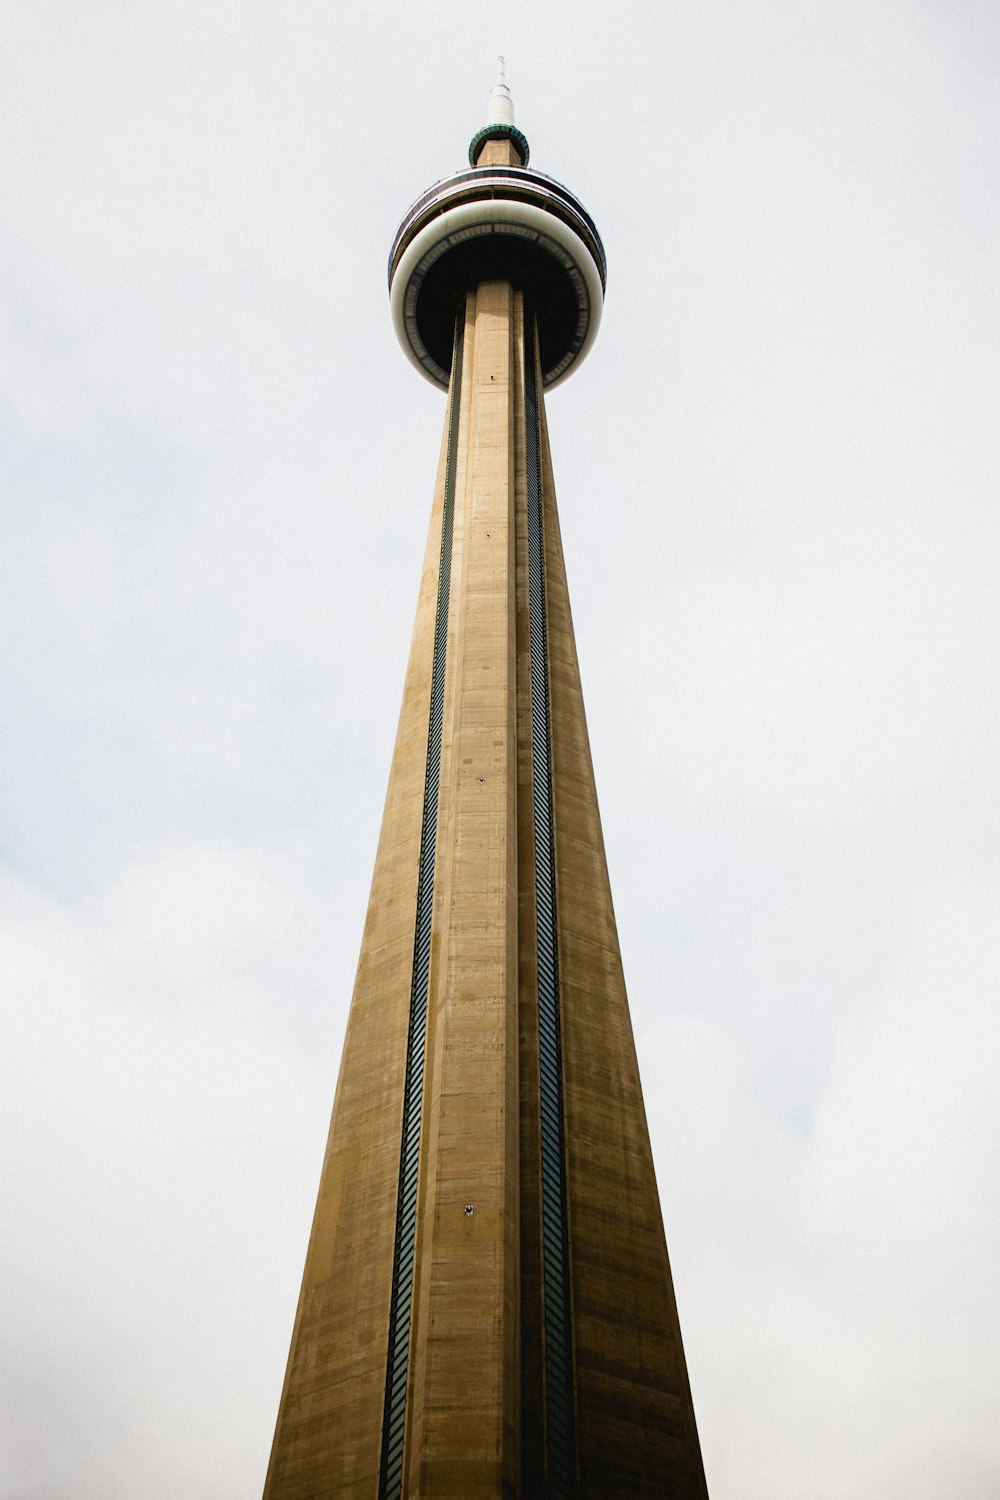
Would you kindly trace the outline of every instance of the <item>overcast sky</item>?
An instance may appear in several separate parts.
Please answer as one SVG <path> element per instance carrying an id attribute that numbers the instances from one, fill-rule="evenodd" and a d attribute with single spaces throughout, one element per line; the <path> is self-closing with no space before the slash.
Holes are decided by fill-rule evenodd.
<path id="1" fill-rule="evenodd" d="M 416 595 L 445 403 L 394 344 L 384 261 L 401 214 L 427 184 L 463 164 L 501 49 L 534 166 L 567 182 L 597 218 L 610 261 L 604 324 L 592 355 L 547 407 L 616 910 L 712 1500 L 993 1500 L 999 1493 L 1000 802 L 997 771 L 1000 12 L 992 0 L 552 3 L 7 0 L 0 11 L 0 573 L 2 651 L 0 1234 L 2 1500 L 242 1500 L 259 1495 L 269 1451 L 362 926 Z"/>

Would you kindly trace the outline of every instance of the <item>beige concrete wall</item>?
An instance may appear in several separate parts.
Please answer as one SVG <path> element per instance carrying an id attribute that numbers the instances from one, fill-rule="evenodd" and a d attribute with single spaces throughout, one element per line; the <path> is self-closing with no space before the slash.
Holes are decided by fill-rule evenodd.
<path id="1" fill-rule="evenodd" d="M 517 896 L 514 587 L 513 337 L 515 295 L 506 283 L 484 283 L 468 301 L 462 395 L 463 457 L 457 492 L 452 588 L 453 614 L 445 705 L 421 1177 L 408 1453 L 409 1494 L 463 1497 L 513 1495 L 517 1485 L 518 1243 L 517 1206 Z"/>
<path id="2" fill-rule="evenodd" d="M 431 1498 L 535 1497 L 543 1492 L 543 1342 L 524 360 L 522 296 L 505 283 L 484 283 L 467 301 L 460 403 L 403 1494 Z M 562 555 L 545 420 L 540 409 L 569 1229 L 581 1498 L 706 1496 L 643 1107 L 609 887 Z M 378 1484 L 444 476 L 443 452 L 357 983 L 265 1498 L 375 1500 Z"/>
<path id="3" fill-rule="evenodd" d="M 521 1347 L 521 1441 L 522 1493 L 526 1496 L 540 1493 L 544 1477 L 544 1364 L 539 1035 L 533 788 L 528 508 L 524 355 L 525 341 L 523 321 L 516 332 L 517 354 L 515 373 L 516 542 L 517 747 L 518 753 L 518 909 L 520 1113 Z"/>
<path id="4" fill-rule="evenodd" d="M 377 1493 L 398 1183 L 403 1093 L 411 979 L 446 452 L 443 443 L 419 593 L 417 613 L 354 994 L 265 1491 L 265 1500 L 313 1500 L 319 1495 L 369 1500 Z"/>
<path id="5" fill-rule="evenodd" d="M 523 165 L 522 157 L 510 139 L 500 139 L 498 140 L 487 140 L 480 149 L 475 165 L 481 167 L 492 165 L 510 165 L 519 167 Z"/>
<path id="6" fill-rule="evenodd" d="M 549 653 L 554 833 L 556 849 L 560 985 L 580 1487 L 581 1500 L 604 1500 L 611 1495 L 702 1500 L 706 1491 L 648 1137 L 608 876 L 577 659 L 544 414 L 542 421 L 543 512 Z"/>

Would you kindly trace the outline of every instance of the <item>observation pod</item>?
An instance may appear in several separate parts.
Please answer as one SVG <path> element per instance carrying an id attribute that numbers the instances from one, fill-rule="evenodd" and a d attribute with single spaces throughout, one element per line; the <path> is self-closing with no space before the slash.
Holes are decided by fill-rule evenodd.
<path id="1" fill-rule="evenodd" d="M 391 312 L 396 333 L 407 357 L 430 381 L 448 389 L 455 322 L 467 294 L 483 281 L 501 279 L 522 291 L 537 320 L 543 387 L 557 386 L 590 349 L 600 324 L 606 280 L 605 252 L 594 221 L 576 196 L 559 182 L 527 167 L 529 150 L 526 138 L 513 124 L 512 110 L 494 104 L 505 85 L 499 79 L 487 113 L 511 115 L 482 127 L 473 138 L 469 150 L 470 168 L 450 174 L 429 188 L 408 210 L 393 241 L 388 267 Z"/>

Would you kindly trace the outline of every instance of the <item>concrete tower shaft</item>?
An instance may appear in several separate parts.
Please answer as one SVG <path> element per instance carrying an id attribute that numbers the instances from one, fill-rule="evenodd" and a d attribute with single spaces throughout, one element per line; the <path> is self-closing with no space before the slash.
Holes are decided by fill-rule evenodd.
<path id="1" fill-rule="evenodd" d="M 265 1493 L 266 1500 L 520 1497 L 526 1500 L 707 1496 L 657 1196 L 604 853 L 559 531 L 543 398 L 547 367 L 563 376 L 593 335 L 596 295 L 579 348 L 545 346 L 547 280 L 525 272 L 517 243 L 529 220 L 490 219 L 491 231 L 456 238 L 448 196 L 443 210 L 422 200 L 408 213 L 389 264 L 394 308 L 405 349 L 431 375 L 412 340 L 442 318 L 450 340 L 439 366 L 449 391 L 445 428 L 409 663 L 354 997 Z M 427 232 L 453 270 L 442 282 L 454 307 L 421 310 Z M 491 173 L 519 170 L 498 162 L 474 169 L 473 210 L 518 200 L 491 197 Z M 603 250 L 587 219 L 579 256 L 603 290 Z M 478 149 L 513 153 L 512 119 L 500 119 Z M 460 245 L 492 239 L 507 262 L 455 258 Z"/>

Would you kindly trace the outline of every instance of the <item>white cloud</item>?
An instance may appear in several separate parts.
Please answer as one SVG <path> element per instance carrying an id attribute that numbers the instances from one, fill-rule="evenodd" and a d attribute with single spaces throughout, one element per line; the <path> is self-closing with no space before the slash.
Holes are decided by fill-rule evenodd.
<path id="1" fill-rule="evenodd" d="M 981 1248 L 997 1242 L 1000 1213 L 994 1166 L 1000 1114 L 994 1082 L 1000 1055 L 1000 1024 L 996 1016 L 1000 885 L 956 878 L 921 891 L 890 981 L 868 1013 L 844 1033 L 807 1130 L 790 1129 L 754 1087 L 752 1067 L 727 1034 L 701 1022 L 661 1020 L 655 1049 L 647 1037 L 646 1078 L 682 1311 L 700 1330 L 691 1354 L 696 1395 L 702 1403 L 710 1475 L 720 1492 L 779 1497 L 878 1493 L 978 1497 L 1000 1465 L 992 1418 L 998 1394 L 998 1309 L 991 1264 Z"/>
<path id="2" fill-rule="evenodd" d="M 12 1127 L 3 1165 L 4 1201 L 18 1204 L 18 1230 L 4 1257 L 10 1321 L 4 1349 L 5 1387 L 11 1391 L 5 1495 L 29 1494 L 35 1482 L 67 1495 L 170 1494 L 189 1465 L 194 1494 L 236 1495 L 258 1482 L 281 1375 L 295 1288 L 279 1283 L 273 1268 L 305 1246 L 309 1206 L 322 1151 L 334 1051 L 297 1049 L 275 1008 L 285 997 L 292 1016 L 302 1004 L 293 987 L 312 984 L 317 935 L 310 914 L 294 911 L 272 880 L 230 851 L 187 848 L 136 862 L 102 898 L 75 912 L 5 880 L 2 927 L 8 1021 L 2 1094 Z M 314 1143 L 308 1170 L 297 1148 L 305 1137 Z M 260 1372 L 248 1382 L 237 1379 L 239 1369 Z"/>

